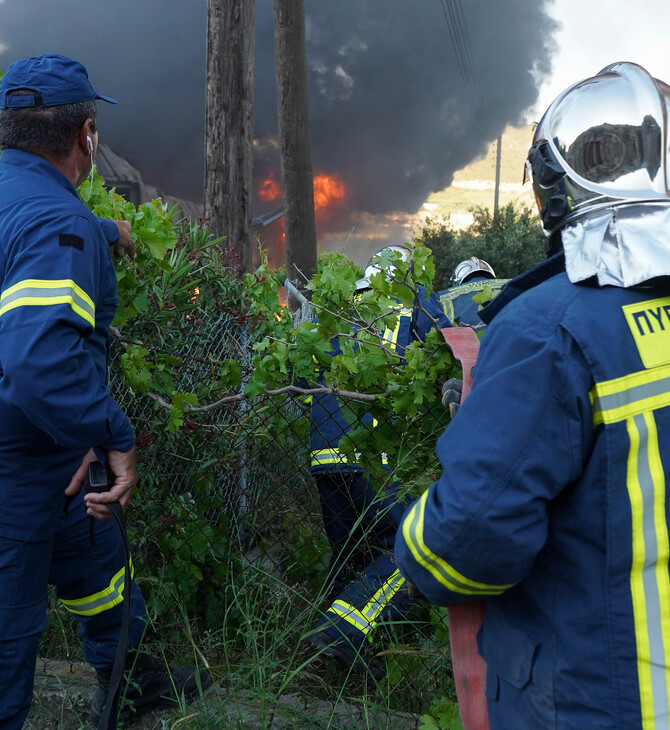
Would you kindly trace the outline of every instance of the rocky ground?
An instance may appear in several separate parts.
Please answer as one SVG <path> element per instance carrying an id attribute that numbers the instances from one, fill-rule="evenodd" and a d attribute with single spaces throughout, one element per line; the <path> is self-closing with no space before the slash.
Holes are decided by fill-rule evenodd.
<path id="1" fill-rule="evenodd" d="M 123 726 L 124 730 L 188 730 L 195 724 L 199 730 L 203 730 L 209 713 L 212 717 L 211 727 L 221 730 L 321 730 L 328 728 L 335 730 L 358 730 L 364 728 L 375 730 L 416 730 L 421 723 L 416 716 L 405 714 L 390 715 L 384 714 L 371 717 L 370 710 L 342 702 L 334 706 L 329 702 L 318 702 L 308 705 L 300 698 L 289 695 L 283 697 L 276 703 L 271 716 L 253 698 L 233 697 L 225 688 L 211 688 L 191 715 L 183 715 L 177 711 L 158 711 L 144 713 L 140 718 Z M 33 707 L 23 730 L 95 730 L 88 718 L 88 708 L 96 686 L 95 674 L 88 665 L 61 661 L 37 659 Z"/>
<path id="2" fill-rule="evenodd" d="M 89 730 L 94 727 L 89 721 L 88 709 L 97 684 L 95 674 L 89 665 L 62 661 L 38 659 L 36 667 L 34 697 L 32 709 L 25 724 L 25 730 Z M 158 713 L 146 713 L 141 719 L 126 727 L 141 730 L 156 730 L 171 727 L 162 722 Z"/>

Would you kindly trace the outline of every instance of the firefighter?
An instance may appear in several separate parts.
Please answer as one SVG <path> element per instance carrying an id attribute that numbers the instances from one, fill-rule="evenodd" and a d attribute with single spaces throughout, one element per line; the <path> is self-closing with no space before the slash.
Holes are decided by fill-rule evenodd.
<path id="1" fill-rule="evenodd" d="M 0 595 L 0 726 L 7 730 L 20 729 L 30 708 L 38 640 L 46 623 L 47 583 L 53 583 L 63 604 L 79 621 L 85 659 L 96 669 L 99 686 L 93 701 L 92 718 L 96 723 L 102 712 L 120 633 L 123 605 L 131 601 L 130 643 L 135 673 L 125 695 L 138 712 L 170 698 L 192 697 L 209 682 L 208 676 L 192 667 L 169 668 L 138 648 L 146 626 L 145 604 L 135 582 L 124 596 L 125 556 L 122 540 L 104 504 L 117 501 L 126 506 L 137 478 L 132 427 L 106 387 L 109 327 L 117 306 L 116 281 L 108 240 L 124 246 L 132 257 L 125 227 L 109 221 L 105 229 L 78 197 L 76 189 L 90 174 L 97 146 L 97 100 L 116 102 L 95 92 L 81 63 L 60 55 L 46 54 L 12 63 L 0 83 L 0 282 Z M 89 461 L 103 459 L 116 476 L 109 492 L 83 495 L 81 488 Z M 91 544 L 88 516 L 96 518 L 95 544 Z"/>
<path id="2" fill-rule="evenodd" d="M 398 497 L 398 483 L 391 484 L 381 490 L 367 478 L 361 465 L 347 458 L 343 452 L 351 426 L 343 410 L 348 406 L 331 394 L 315 396 L 312 401 L 310 438 L 311 468 L 319 493 L 325 530 L 331 549 L 330 574 L 333 578 L 333 586 L 329 594 L 329 607 L 308 639 L 314 647 L 357 672 L 369 672 L 378 677 L 383 667 L 371 657 L 371 647 L 378 623 L 400 617 L 411 602 L 392 554 L 396 531 L 407 505 L 406 501 Z M 384 329 L 382 336 L 386 347 L 402 356 L 406 347 L 413 341 L 424 340 L 428 331 L 435 326 L 433 318 L 441 328 L 448 325 L 436 297 L 423 294 L 420 307 L 400 309 L 396 327 Z M 381 250 L 372 257 L 356 287 L 358 293 L 370 288 L 370 277 L 381 271 L 390 276 L 396 268 L 382 269 L 377 258 L 385 251 L 395 252 L 399 261 L 409 261 L 412 253 L 407 247 L 395 245 Z M 372 417 L 367 413 L 361 421 L 369 430 L 375 427 Z M 385 455 L 381 456 L 385 468 L 390 468 Z M 333 353 L 339 353 L 336 342 Z"/>
<path id="3" fill-rule="evenodd" d="M 475 300 L 476 296 L 488 291 L 490 298 L 497 296 L 507 281 L 506 279 L 497 279 L 494 270 L 488 262 L 474 256 L 460 262 L 455 268 L 450 281 L 450 287 L 442 292 L 437 292 L 437 296 L 443 308 L 445 315 L 452 326 L 468 326 L 479 332 L 484 331 L 485 325 L 478 314 L 483 304 Z M 442 404 L 449 408 L 452 416 L 457 412 L 460 402 L 462 383 L 461 379 L 451 378 L 442 386 Z"/>
<path id="4" fill-rule="evenodd" d="M 454 272 L 450 280 L 448 289 L 437 293 L 438 298 L 448 319 L 453 326 L 460 326 L 467 325 L 479 330 L 484 328 L 478 313 L 481 304 L 475 301 L 473 297 L 488 288 L 493 296 L 497 295 L 507 280 L 497 278 L 491 264 L 474 256 L 461 262 L 455 267 Z"/>
<path id="5" fill-rule="evenodd" d="M 408 511 L 396 538 L 396 555 L 403 574 L 432 604 L 446 605 L 484 596 L 487 610 L 477 643 L 488 668 L 486 694 L 491 728 L 667 728 L 670 716 L 668 509 L 665 474 L 670 466 L 670 274 L 667 110 L 670 104 L 670 88 L 633 63 L 617 63 L 570 87 L 551 104 L 536 129 L 527 160 L 550 258 L 511 282 L 481 314 L 490 325 L 483 340 L 470 396 L 436 445 L 444 473 Z"/>

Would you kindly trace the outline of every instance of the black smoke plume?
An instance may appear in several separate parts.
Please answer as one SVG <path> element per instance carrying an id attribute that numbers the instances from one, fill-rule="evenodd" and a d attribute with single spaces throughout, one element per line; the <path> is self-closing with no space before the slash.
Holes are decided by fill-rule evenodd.
<path id="1" fill-rule="evenodd" d="M 338 176 L 347 192 L 339 224 L 344 231 L 347 216 L 357 213 L 416 212 L 431 192 L 447 187 L 454 173 L 483 152 L 508 123 L 521 123 L 524 111 L 537 100 L 536 80 L 550 74 L 555 24 L 546 12 L 551 0 L 456 0 L 340 0 L 336 2 L 306 0 L 310 111 L 314 171 Z M 100 104 L 102 140 L 140 169 L 146 181 L 173 195 L 201 201 L 204 177 L 204 123 L 206 68 L 206 0 L 4 0 L 0 5 L 0 69 L 17 58 L 45 52 L 60 52 L 83 61 L 96 89 L 121 101 L 116 107 Z M 277 129 L 272 0 L 256 0 L 255 137 L 260 140 L 257 170 L 259 180 L 278 167 L 273 141 Z"/>

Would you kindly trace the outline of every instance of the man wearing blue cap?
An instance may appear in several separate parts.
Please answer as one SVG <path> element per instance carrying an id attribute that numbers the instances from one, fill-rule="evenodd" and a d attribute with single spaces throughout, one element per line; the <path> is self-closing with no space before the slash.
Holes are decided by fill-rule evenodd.
<path id="1" fill-rule="evenodd" d="M 117 228 L 112 221 L 102 224 L 79 199 L 76 189 L 90 174 L 98 143 L 96 101 L 116 102 L 95 92 L 81 63 L 57 54 L 46 54 L 12 63 L 0 83 L 0 302 L 0 685 L 0 727 L 8 730 L 21 727 L 30 709 L 35 659 L 40 634 L 46 623 L 47 583 L 53 583 L 63 604 L 79 619 L 85 657 L 96 670 L 101 684 L 93 702 L 92 717 L 96 722 L 102 714 L 119 637 L 123 604 L 131 601 L 130 646 L 137 650 L 145 628 L 145 602 L 133 581 L 129 595 L 124 595 L 124 550 L 105 503 L 119 501 L 125 508 L 137 479 L 133 433 L 130 424 L 106 386 L 109 327 L 117 306 L 116 279 L 107 237 L 103 226 Z M 139 650 L 132 655 L 134 675 L 124 694 L 138 712 L 156 704 L 164 696 L 191 698 L 210 682 L 208 676 L 192 667 L 171 668 Z M 109 492 L 83 494 L 81 489 L 90 460 L 104 461 L 115 477 Z M 94 545 L 90 542 L 88 516 L 98 518 Z"/>

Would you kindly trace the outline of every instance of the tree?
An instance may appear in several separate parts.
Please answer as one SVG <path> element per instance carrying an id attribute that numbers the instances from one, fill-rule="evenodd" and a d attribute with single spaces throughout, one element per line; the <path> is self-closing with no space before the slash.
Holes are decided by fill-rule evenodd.
<path id="1" fill-rule="evenodd" d="M 498 278 L 511 278 L 539 263 L 544 257 L 544 237 L 535 212 L 527 206 L 508 203 L 493 216 L 487 208 L 478 207 L 473 210 L 474 222 L 462 232 L 454 230 L 444 218 L 435 217 L 426 219 L 424 226 L 415 233 L 414 240 L 430 248 L 436 265 L 435 290 L 449 288 L 449 279 L 458 263 L 472 256 L 486 260 L 494 269 Z"/>
<path id="2" fill-rule="evenodd" d="M 205 212 L 216 236 L 226 236 L 226 247 L 237 251 L 242 271 L 250 271 L 252 263 L 251 216 L 253 177 L 253 105 L 254 25 L 255 0 L 208 0 L 207 50 L 206 137 Z"/>
<path id="3" fill-rule="evenodd" d="M 307 84 L 304 6 L 303 0 L 274 0 L 275 43 L 281 170 L 284 211 L 284 226 L 286 241 L 286 264 L 287 276 L 298 288 L 304 288 L 306 281 L 316 270 L 316 234 Z"/>
<path id="4" fill-rule="evenodd" d="M 449 285 L 449 280 L 455 268 L 454 258 L 456 254 L 453 253 L 456 245 L 459 233 L 451 225 L 448 220 L 439 216 L 426 217 L 423 225 L 414 234 L 413 238 L 414 242 L 426 246 L 432 251 L 435 267 L 434 290 L 446 289 Z"/>

